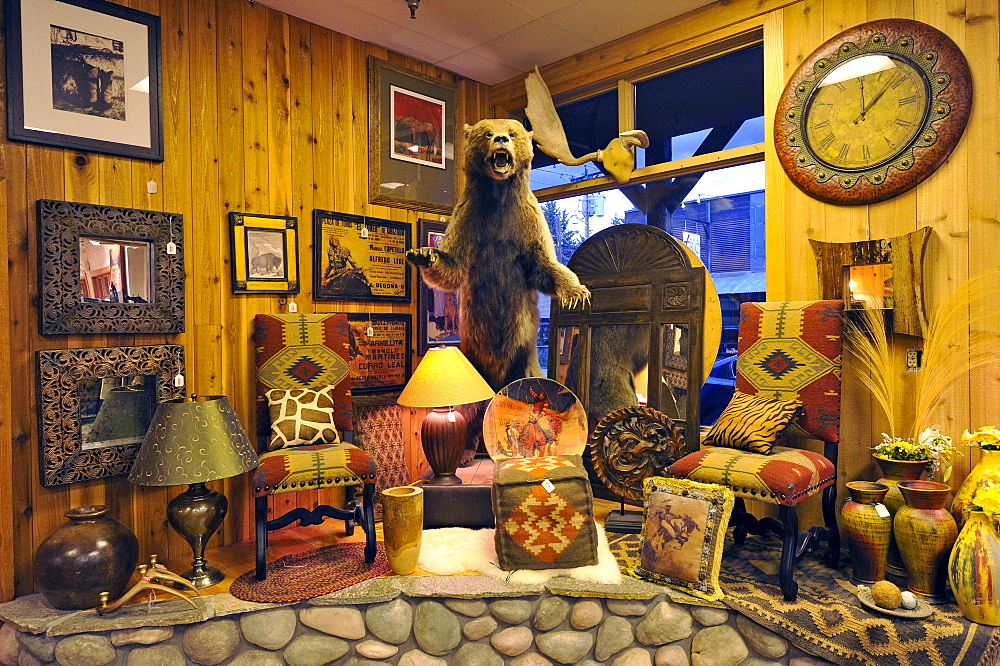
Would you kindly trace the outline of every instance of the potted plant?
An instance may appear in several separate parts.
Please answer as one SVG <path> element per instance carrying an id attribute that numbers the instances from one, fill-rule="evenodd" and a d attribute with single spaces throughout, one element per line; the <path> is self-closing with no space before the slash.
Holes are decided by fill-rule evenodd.
<path id="1" fill-rule="evenodd" d="M 966 430 L 962 436 L 962 442 L 971 447 L 978 447 L 982 453 L 979 461 L 965 479 L 956 494 L 951 509 L 952 513 L 960 528 L 964 525 L 967 514 L 973 503 L 973 496 L 985 479 L 1000 475 L 1000 429 L 993 426 L 984 426 L 973 432 Z"/>

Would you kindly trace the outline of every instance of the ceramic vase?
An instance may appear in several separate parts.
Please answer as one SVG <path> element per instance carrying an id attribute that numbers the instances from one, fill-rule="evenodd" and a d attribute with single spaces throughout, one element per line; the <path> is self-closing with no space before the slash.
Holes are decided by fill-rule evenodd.
<path id="1" fill-rule="evenodd" d="M 885 485 L 863 481 L 856 481 L 845 484 L 851 496 L 841 509 L 843 533 L 849 549 L 852 565 L 851 581 L 857 584 L 872 584 L 885 578 L 885 568 L 886 558 L 892 538 L 892 518 L 882 502 L 889 488 Z"/>
<path id="2" fill-rule="evenodd" d="M 906 503 L 896 513 L 893 524 L 895 540 L 908 574 L 910 591 L 922 597 L 929 603 L 942 603 L 948 601 L 947 588 L 948 559 L 958 534 L 955 520 L 944 506 L 951 488 L 946 484 L 930 481 L 915 480 L 899 482 L 899 487 Z"/>
<path id="3" fill-rule="evenodd" d="M 951 508 L 951 512 L 960 530 L 964 526 L 967 513 L 972 505 L 972 499 L 982 479 L 987 472 L 1000 472 L 1000 451 L 992 450 L 983 450 L 982 455 L 978 463 L 969 473 L 956 493 Z"/>
<path id="4" fill-rule="evenodd" d="M 415 570 L 419 555 L 423 525 L 423 488 L 411 486 L 404 486 L 382 490 L 384 540 L 386 556 L 394 575 L 410 575 Z"/>
<path id="5" fill-rule="evenodd" d="M 33 562 L 35 580 L 44 598 L 55 608 L 67 610 L 89 609 L 99 605 L 101 592 L 108 592 L 111 600 L 121 596 L 137 566 L 139 549 L 137 538 L 129 528 L 107 514 L 109 508 L 103 504 L 73 508 L 65 513 L 69 521 L 52 531 L 35 551 Z"/>
<path id="6" fill-rule="evenodd" d="M 893 460 L 872 455 L 883 475 L 875 482 L 889 487 L 889 492 L 887 492 L 883 501 L 891 516 L 895 517 L 896 513 L 903 504 L 903 495 L 899 490 L 899 481 L 916 481 L 927 467 L 928 460 Z M 885 559 L 885 573 L 898 578 L 906 578 L 906 569 L 903 565 L 903 559 L 899 555 L 899 550 L 896 546 L 896 539 L 889 539 L 889 553 Z"/>
<path id="7" fill-rule="evenodd" d="M 966 513 L 967 519 L 954 546 L 949 562 L 948 576 L 953 594 L 964 616 L 970 621 L 991 626 L 1000 626 L 1000 538 L 993 523 L 983 511 L 973 510 Z"/>

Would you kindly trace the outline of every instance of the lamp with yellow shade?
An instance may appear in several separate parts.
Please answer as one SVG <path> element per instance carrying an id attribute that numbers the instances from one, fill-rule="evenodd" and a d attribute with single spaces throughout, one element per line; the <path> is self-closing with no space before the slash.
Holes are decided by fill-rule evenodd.
<path id="1" fill-rule="evenodd" d="M 430 348 L 416 369 L 398 399 L 398 404 L 410 407 L 434 408 L 425 418 L 421 427 L 422 448 L 435 476 L 426 483 L 436 485 L 454 485 L 462 483 L 455 472 L 468 439 L 467 423 L 463 415 L 452 408 L 457 405 L 477 402 L 493 398 L 496 394 L 479 373 L 457 347 Z"/>

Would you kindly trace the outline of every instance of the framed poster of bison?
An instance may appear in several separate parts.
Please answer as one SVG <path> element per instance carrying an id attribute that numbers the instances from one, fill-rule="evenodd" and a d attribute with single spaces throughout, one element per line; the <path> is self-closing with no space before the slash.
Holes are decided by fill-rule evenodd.
<path id="1" fill-rule="evenodd" d="M 373 203 L 445 214 L 450 214 L 454 203 L 456 187 L 456 169 L 454 165 L 456 85 L 448 81 L 428 77 L 369 56 L 369 199 Z"/>
<path id="2" fill-rule="evenodd" d="M 5 0 L 8 101 L 8 138 L 83 151 L 91 151 L 155 161 L 163 161 L 163 142 L 160 89 L 160 17 L 102 0 Z"/>
<path id="3" fill-rule="evenodd" d="M 231 230 L 232 272 L 232 290 L 234 294 L 267 293 L 296 294 L 300 291 L 297 227 L 297 218 L 235 212 L 229 212 L 229 218 Z"/>

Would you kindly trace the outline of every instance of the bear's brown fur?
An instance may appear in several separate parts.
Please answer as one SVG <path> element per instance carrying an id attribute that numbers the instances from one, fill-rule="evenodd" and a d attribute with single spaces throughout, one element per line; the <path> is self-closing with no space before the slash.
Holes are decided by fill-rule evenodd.
<path id="1" fill-rule="evenodd" d="M 536 343 L 539 322 L 537 291 L 559 298 L 565 307 L 588 300 L 590 292 L 569 269 L 557 262 L 552 236 L 529 183 L 533 151 L 531 135 L 518 121 L 491 118 L 465 128 L 464 168 L 467 178 L 465 188 L 455 208 L 440 248 L 421 248 L 407 252 L 407 259 L 419 266 L 425 283 L 441 290 L 459 292 L 461 349 L 495 391 L 512 381 L 529 376 L 541 376 Z"/>

